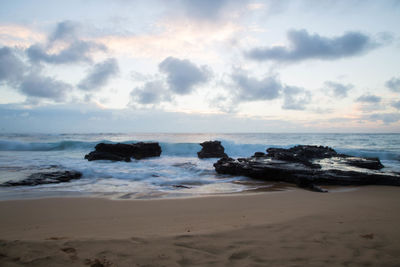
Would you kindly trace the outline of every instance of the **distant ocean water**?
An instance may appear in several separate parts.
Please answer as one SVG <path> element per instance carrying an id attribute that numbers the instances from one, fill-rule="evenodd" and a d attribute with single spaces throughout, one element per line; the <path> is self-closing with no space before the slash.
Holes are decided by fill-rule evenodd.
<path id="1" fill-rule="evenodd" d="M 248 157 L 259 151 L 264 151 L 270 147 L 280 147 L 287 148 L 301 144 L 330 146 L 338 152 L 356 156 L 379 157 L 387 170 L 400 172 L 400 134 L 303 134 L 285 133 L 281 134 L 261 133 L 213 134 L 206 133 L 190 134 L 118 134 L 96 133 L 98 134 L 0 134 L 0 182 L 23 179 L 35 172 L 63 169 L 81 171 L 83 175 L 82 179 L 66 183 L 47 185 L 0 188 L 0 199 L 51 196 L 107 196 L 119 198 L 183 197 L 237 192 L 255 189 L 261 186 L 268 187 L 268 184 L 254 182 L 245 177 L 235 177 L 216 174 L 212 164 L 218 159 L 197 159 L 197 153 L 201 148 L 199 143 L 209 140 L 221 140 L 226 152 L 230 157 Z M 130 162 L 88 161 L 84 159 L 84 155 L 93 150 L 98 142 L 115 143 L 130 143 L 140 141 L 158 141 L 162 149 L 161 157 L 136 160 Z"/>

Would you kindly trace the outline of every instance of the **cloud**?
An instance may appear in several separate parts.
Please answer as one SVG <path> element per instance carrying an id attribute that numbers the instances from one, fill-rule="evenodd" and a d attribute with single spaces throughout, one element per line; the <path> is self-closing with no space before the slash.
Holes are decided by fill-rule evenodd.
<path id="1" fill-rule="evenodd" d="M 7 47 L 4 47 L 0 48 L 0 82 L 3 81 L 7 83 L 14 83 L 19 82 L 19 81 L 22 77 L 24 73 L 25 69 L 24 63 L 17 57 L 15 53 L 11 48 Z"/>
<path id="2" fill-rule="evenodd" d="M 43 46 L 36 44 L 29 47 L 26 51 L 29 58 L 33 63 L 44 62 L 54 64 L 64 64 L 86 62 L 91 62 L 91 53 L 95 51 L 106 51 L 106 47 L 92 42 L 80 41 L 75 41 L 66 48 L 58 52 L 59 53 L 49 54 Z"/>
<path id="3" fill-rule="evenodd" d="M 46 44 L 35 44 L 26 49 L 26 54 L 32 63 L 37 63 L 44 62 L 52 64 L 65 64 L 85 62 L 91 62 L 91 53 L 97 51 L 106 51 L 107 49 L 104 45 L 89 41 L 80 40 L 77 35 L 77 24 L 70 21 L 65 21 L 57 24 L 56 28 L 52 34 L 50 35 Z M 58 51 L 54 53 L 49 53 L 49 51 L 53 51 Z M 58 41 L 62 41 L 60 45 Z"/>
<path id="4" fill-rule="evenodd" d="M 69 133 L 84 132 L 88 133 L 99 132 L 113 132 L 117 131 L 124 132 L 130 132 L 134 129 L 140 132 L 169 132 L 173 133 L 178 132 L 206 132 L 212 129 L 216 132 L 222 133 L 231 132 L 242 132 L 250 129 L 255 132 L 264 132 L 268 131 L 279 132 L 298 132 L 299 130 L 308 130 L 299 123 L 286 120 L 255 118 L 250 117 L 245 119 L 234 114 L 201 114 L 177 112 L 169 112 L 157 109 L 152 109 L 150 113 L 148 109 L 102 109 L 86 104 L 64 105 L 64 104 L 41 106 L 33 109 L 29 109 L 29 117 L 22 115 L 28 111 L 22 107 L 18 107 L 0 104 L 0 130 L 4 132 L 41 132 L 56 133 L 65 132 Z"/>
<path id="5" fill-rule="evenodd" d="M 381 97 L 369 94 L 365 94 L 361 96 L 356 99 L 357 102 L 372 103 L 379 103 L 381 101 Z"/>
<path id="6" fill-rule="evenodd" d="M 396 102 L 392 102 L 391 106 L 395 108 L 400 110 L 400 101 L 394 101 Z"/>
<path id="7" fill-rule="evenodd" d="M 185 11 L 186 15 L 199 19 L 214 19 L 218 17 L 223 9 L 226 5 L 229 2 L 226 0 L 182 0 L 180 1 Z"/>
<path id="8" fill-rule="evenodd" d="M 234 70 L 230 77 L 233 83 L 224 85 L 227 91 L 225 95 L 218 95 L 210 101 L 210 104 L 215 107 L 224 112 L 234 112 L 239 104 L 245 102 L 273 100 L 283 98 L 283 102 L 282 109 L 299 110 L 304 110 L 311 100 L 311 93 L 303 88 L 299 87 L 282 84 L 277 75 L 270 75 L 260 78 L 249 76 L 247 72 L 241 69 L 234 69 Z"/>
<path id="9" fill-rule="evenodd" d="M 244 71 L 237 68 L 231 76 L 234 83 L 234 85 L 237 89 L 235 93 L 237 101 L 249 101 L 266 100 L 270 100 L 278 98 L 282 89 L 282 85 L 276 76 L 270 76 L 260 79 L 248 76 L 248 74 Z"/>
<path id="10" fill-rule="evenodd" d="M 395 92 L 400 92 L 400 76 L 399 78 L 395 77 L 392 78 L 385 83 L 385 86 L 391 90 Z"/>
<path id="11" fill-rule="evenodd" d="M 170 101 L 171 99 L 167 90 L 163 82 L 159 80 L 151 81 L 146 82 L 143 86 L 137 87 L 131 91 L 130 96 L 131 102 L 130 100 L 130 105 L 134 105 L 134 103 L 138 103 L 144 105 L 154 104 L 158 104 L 164 101 Z"/>
<path id="12" fill-rule="evenodd" d="M 237 111 L 238 105 L 235 105 L 234 100 L 234 99 L 227 94 L 217 94 L 217 95 L 209 97 L 207 100 L 209 106 L 215 108 L 224 113 L 234 113 Z"/>
<path id="13" fill-rule="evenodd" d="M 169 88 L 172 92 L 180 95 L 184 95 L 189 94 L 193 91 L 195 86 L 204 83 L 208 81 L 211 75 L 210 71 L 204 66 L 199 67 L 190 61 L 186 59 L 182 60 L 177 58 L 172 57 L 168 57 L 159 64 L 159 71 L 167 75 L 167 81 Z"/>
<path id="14" fill-rule="evenodd" d="M 308 91 L 302 88 L 293 86 L 286 86 L 283 90 L 284 102 L 282 107 L 283 109 L 296 110 L 304 110 L 306 105 L 311 102 L 311 93 Z"/>
<path id="15" fill-rule="evenodd" d="M 203 22 L 211 22 L 236 19 L 244 14 L 248 10 L 252 11 L 263 8 L 264 5 L 269 7 L 271 6 L 274 11 L 278 11 L 276 1 L 274 0 L 268 0 L 268 4 L 254 3 L 249 0 L 231 1 L 233 0 L 178 0 L 174 6 L 174 1 L 168 1 L 166 8 L 172 13 L 170 16 L 178 17 L 183 16 L 191 20 L 195 20 Z"/>
<path id="16" fill-rule="evenodd" d="M 72 21 L 67 21 L 69 20 L 65 21 L 64 21 L 57 24 L 56 28 L 49 38 L 49 41 L 52 42 L 59 40 L 66 40 L 68 41 L 76 39 L 78 27 L 80 25 Z"/>
<path id="17" fill-rule="evenodd" d="M 372 41 L 370 37 L 359 32 L 348 32 L 340 36 L 330 37 L 325 37 L 318 34 L 309 34 L 306 30 L 292 30 L 287 33 L 290 45 L 288 46 L 261 47 L 255 48 L 244 54 L 251 59 L 261 61 L 266 61 L 270 60 L 274 61 L 293 62 L 311 59 L 332 60 L 359 55 L 368 51 L 379 45 Z"/>
<path id="18" fill-rule="evenodd" d="M 111 50 L 126 56 L 133 56 L 141 58 L 150 58 L 154 60 L 160 61 L 171 55 L 178 58 L 185 58 L 188 54 L 192 58 L 210 61 L 215 61 L 220 60 L 221 54 L 215 50 L 216 45 L 227 45 L 231 46 L 232 39 L 236 38 L 239 33 L 243 31 L 244 27 L 231 21 L 221 21 L 216 27 L 215 23 L 202 23 L 198 21 L 191 21 L 172 18 L 164 19 L 155 23 L 154 27 L 155 31 L 141 33 L 141 34 L 126 34 L 122 35 L 118 34 L 101 35 L 94 40 L 105 45 Z"/>
<path id="19" fill-rule="evenodd" d="M 242 0 L 178 0 L 176 6 L 170 4 L 175 2 L 173 1 L 167 1 L 167 9 L 174 9 L 173 15 L 182 15 L 179 11 L 183 11 L 183 15 L 191 20 L 210 21 L 214 22 L 218 20 L 225 20 L 241 18 L 251 12 L 257 11 L 261 11 L 264 17 L 269 17 L 283 12 L 287 7 L 290 1 L 286 0 L 264 0 L 260 1 Z"/>
<path id="20" fill-rule="evenodd" d="M 145 83 L 141 86 L 137 87 L 132 90 L 130 94 L 130 106 L 134 106 L 135 103 L 143 105 L 158 104 L 162 102 L 169 102 L 173 100 L 174 96 L 179 95 L 187 95 L 193 92 L 196 86 L 205 83 L 210 79 L 211 73 L 207 66 L 203 66 L 199 67 L 192 62 L 186 59 L 180 59 L 172 57 L 168 57 L 159 64 L 159 70 L 163 75 L 158 74 L 154 76 L 147 76 L 134 73 L 133 77 Z"/>
<path id="21" fill-rule="evenodd" d="M 27 68 L 21 59 L 16 54 L 13 50 L 7 47 L 0 48 L 0 82 L 3 81 L 7 83 L 11 87 L 26 96 L 36 101 L 39 99 L 50 99 L 59 102 L 63 101 L 67 95 L 68 91 L 72 90 L 72 86 L 64 82 L 56 80 L 54 78 L 42 76 L 34 67 L 31 67 L 30 73 L 26 74 Z"/>
<path id="22" fill-rule="evenodd" d="M 333 96 L 338 98 L 342 98 L 347 97 L 348 93 L 348 91 L 352 89 L 354 86 L 351 84 L 343 84 L 331 81 L 326 81 L 324 84 L 328 92 Z"/>
<path id="23" fill-rule="evenodd" d="M 21 47 L 25 48 L 29 46 L 34 43 L 41 42 L 46 39 L 43 33 L 37 32 L 33 29 L 23 26 L 10 24 L 6 25 L 2 24 L 4 25 L 0 25 L 0 45 L 12 47 Z"/>
<path id="24" fill-rule="evenodd" d="M 394 123 L 400 121 L 400 113 L 377 113 L 375 114 L 374 114 L 366 116 L 366 119 L 372 121 L 381 121 L 385 124 L 389 124 Z"/>
<path id="25" fill-rule="evenodd" d="M 23 94 L 29 97 L 38 98 L 44 98 L 53 100 L 59 102 L 65 100 L 66 95 L 68 91 L 72 90 L 72 86 L 68 84 L 50 77 L 45 77 L 40 75 L 36 73 L 32 73 L 27 75 L 21 83 L 19 89 Z"/>
<path id="26" fill-rule="evenodd" d="M 78 88 L 87 91 L 98 89 L 106 85 L 112 77 L 119 73 L 118 61 L 114 58 L 110 58 L 102 62 L 95 64 L 89 72 L 87 76 L 78 84 Z"/>

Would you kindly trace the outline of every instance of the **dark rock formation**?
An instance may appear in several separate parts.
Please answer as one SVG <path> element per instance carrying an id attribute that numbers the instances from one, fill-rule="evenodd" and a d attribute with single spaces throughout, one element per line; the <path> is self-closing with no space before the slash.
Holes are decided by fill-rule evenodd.
<path id="1" fill-rule="evenodd" d="M 378 158 L 367 158 L 353 157 L 348 155 L 342 154 L 338 154 L 336 151 L 329 147 L 303 145 L 299 145 L 289 149 L 277 148 L 267 148 L 268 155 L 266 157 L 274 159 L 301 163 L 310 167 L 316 168 L 320 168 L 321 166 L 317 164 L 312 163 L 312 160 L 316 159 L 320 159 L 331 158 L 335 157 L 341 160 L 342 163 L 347 165 L 352 166 L 374 170 L 378 170 L 384 167 Z M 254 157 L 257 157 L 257 154 L 262 152 L 256 152 Z"/>
<path id="2" fill-rule="evenodd" d="M 255 152 L 254 157 L 264 157 L 266 154 L 263 152 Z"/>
<path id="3" fill-rule="evenodd" d="M 351 157 L 347 157 L 346 160 L 346 164 L 350 166 L 356 166 L 354 167 L 364 168 L 372 170 L 379 170 L 383 168 L 385 166 L 383 166 L 378 158 L 367 158 Z"/>
<path id="4" fill-rule="evenodd" d="M 268 158 L 272 158 L 277 160 L 281 160 L 300 163 L 313 168 L 319 168 L 321 167 L 310 162 L 314 159 L 320 159 L 333 157 L 338 155 L 336 151 L 328 147 L 318 146 L 296 146 L 289 149 L 277 148 L 268 148 L 267 151 L 268 155 L 267 156 Z"/>
<path id="5" fill-rule="evenodd" d="M 224 158 L 228 157 L 226 153 L 224 153 L 224 147 L 222 146 L 220 141 L 207 141 L 200 144 L 202 147 L 201 151 L 197 152 L 199 158 Z"/>
<path id="6" fill-rule="evenodd" d="M 267 150 L 268 154 L 263 155 L 259 152 L 249 158 L 240 158 L 236 160 L 231 158 L 223 158 L 214 164 L 215 170 L 220 174 L 242 175 L 257 179 L 273 181 L 280 181 L 293 183 L 301 187 L 310 189 L 316 191 L 322 192 L 323 190 L 315 185 L 366 185 L 370 184 L 379 185 L 400 185 L 400 175 L 393 173 L 378 172 L 383 166 L 377 158 L 364 158 L 352 157 L 340 154 L 328 147 L 316 146 L 297 146 L 289 149 L 271 148 Z M 351 169 L 348 166 L 354 166 L 359 168 Z"/>
<path id="7" fill-rule="evenodd" d="M 172 187 L 177 188 L 187 189 L 191 189 L 191 187 L 183 185 L 172 185 Z"/>
<path id="8" fill-rule="evenodd" d="M 296 180 L 296 185 L 301 188 L 308 189 L 312 191 L 324 193 L 328 192 L 328 190 L 322 188 L 314 184 L 314 181 L 311 180 L 304 177 L 298 177 L 300 178 Z"/>
<path id="9" fill-rule="evenodd" d="M 48 172 L 36 173 L 32 174 L 26 179 L 18 181 L 9 181 L 5 183 L 1 184 L 1 186 L 31 186 L 45 184 L 51 184 L 56 183 L 69 182 L 69 181 L 81 178 L 82 174 L 82 173 L 75 171 L 56 171 L 52 172 Z"/>
<path id="10" fill-rule="evenodd" d="M 132 158 L 136 159 L 140 159 L 148 157 L 156 157 L 160 156 L 161 152 L 161 148 L 157 142 L 148 142 L 150 143 L 138 142 L 140 143 L 126 144 L 119 143 L 115 144 L 110 144 L 100 143 L 95 146 L 95 151 L 90 152 L 89 154 L 85 155 L 85 159 L 90 161 L 95 160 L 101 160 L 124 161 L 129 162 Z"/>

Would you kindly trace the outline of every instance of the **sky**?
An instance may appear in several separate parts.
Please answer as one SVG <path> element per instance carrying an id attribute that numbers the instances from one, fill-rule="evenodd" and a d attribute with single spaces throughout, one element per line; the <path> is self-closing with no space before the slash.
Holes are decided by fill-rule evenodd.
<path id="1" fill-rule="evenodd" d="M 54 1 L 49 0 L 0 0 L 0 133 L 29 133 L 154 132 L 363 132 L 400 133 L 400 0 L 395 0 L 184 0 L 117 0 L 113 1 L 87 0 Z"/>

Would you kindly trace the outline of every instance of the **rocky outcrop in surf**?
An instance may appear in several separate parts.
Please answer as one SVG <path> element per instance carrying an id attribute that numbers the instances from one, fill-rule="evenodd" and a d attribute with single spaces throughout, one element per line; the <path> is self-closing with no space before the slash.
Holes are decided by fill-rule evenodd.
<path id="1" fill-rule="evenodd" d="M 214 164 L 215 170 L 221 174 L 242 175 L 257 179 L 272 181 L 280 181 L 297 184 L 299 187 L 308 188 L 315 191 L 323 192 L 323 190 L 316 185 L 391 185 L 400 186 L 400 175 L 395 173 L 390 173 L 378 171 L 384 167 L 378 158 L 363 158 L 340 154 L 331 148 L 320 146 L 306 146 L 300 145 L 289 149 L 277 148 L 271 148 L 267 149 L 267 154 L 260 152 L 256 152 L 251 158 L 240 158 L 236 159 L 228 158 L 223 158 Z"/>
<path id="2" fill-rule="evenodd" d="M 110 144 L 100 143 L 95 146 L 95 151 L 90 152 L 89 154 L 85 155 L 85 159 L 90 161 L 95 160 L 102 160 L 123 161 L 130 162 L 132 158 L 136 159 L 140 159 L 150 157 L 159 157 L 161 154 L 161 148 L 158 142 L 137 142 L 139 143 L 125 144 L 120 143 L 114 144 Z"/>
<path id="3" fill-rule="evenodd" d="M 46 184 L 53 184 L 57 183 L 68 182 L 72 180 L 80 179 L 82 177 L 82 173 L 81 173 L 77 171 L 55 171 L 53 172 L 43 172 L 31 174 L 28 178 L 18 181 L 9 181 L 2 184 L 0 186 L 6 187 L 7 186 L 32 186 Z"/>
<path id="4" fill-rule="evenodd" d="M 313 160 L 318 159 L 334 158 L 340 159 L 342 163 L 347 165 L 352 166 L 374 170 L 378 170 L 384 167 L 378 158 L 366 158 L 354 157 L 347 155 L 338 153 L 333 149 L 329 147 L 304 145 L 299 145 L 289 149 L 277 148 L 268 148 L 266 157 L 271 159 L 282 160 L 301 163 L 307 166 L 319 168 L 322 166 L 312 163 Z"/>
<path id="5" fill-rule="evenodd" d="M 199 158 L 223 158 L 228 157 L 226 153 L 224 151 L 224 147 L 222 146 L 220 141 L 206 141 L 200 144 L 202 147 L 201 151 L 197 152 Z"/>

